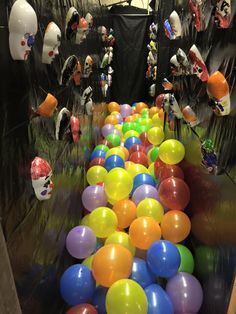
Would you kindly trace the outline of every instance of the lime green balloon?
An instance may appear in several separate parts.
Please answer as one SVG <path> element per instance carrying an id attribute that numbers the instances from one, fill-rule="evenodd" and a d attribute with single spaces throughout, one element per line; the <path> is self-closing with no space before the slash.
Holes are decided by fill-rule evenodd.
<path id="1" fill-rule="evenodd" d="M 157 179 L 155 177 L 154 166 L 154 162 L 150 164 L 148 168 L 148 171 L 151 176 L 155 179 Z"/>
<path id="2" fill-rule="evenodd" d="M 141 125 L 138 121 L 134 121 L 136 122 L 133 122 L 133 129 L 140 134 L 142 131 Z"/>
<path id="3" fill-rule="evenodd" d="M 121 279 L 114 283 L 109 289 L 106 296 L 106 308 L 107 314 L 147 314 L 148 308 L 148 303 L 146 295 L 143 289 L 139 284 L 132 280 L 128 279 Z"/>
<path id="4" fill-rule="evenodd" d="M 168 139 L 161 144 L 159 148 L 159 157 L 164 163 L 172 165 L 177 164 L 181 161 L 182 161 L 185 155 L 185 150 L 184 146 L 180 141 L 173 139 Z"/>
<path id="5" fill-rule="evenodd" d="M 164 139 L 165 136 L 162 128 L 160 127 L 153 127 L 149 129 L 147 133 L 148 139 L 149 142 L 154 145 L 158 145 L 161 144 Z"/>
<path id="6" fill-rule="evenodd" d="M 90 256 L 85 259 L 83 259 L 85 260 L 81 263 L 86 266 L 90 269 L 92 269 L 92 262 L 95 254 L 94 254 Z"/>
<path id="7" fill-rule="evenodd" d="M 108 146 L 103 144 L 101 144 L 97 145 L 94 149 L 94 151 L 98 150 L 102 150 L 102 151 L 106 152 L 110 149 L 109 148 Z"/>
<path id="8" fill-rule="evenodd" d="M 89 226 L 94 232 L 96 236 L 97 237 L 101 238 L 105 238 L 109 236 L 111 234 L 117 229 L 118 221 L 116 214 L 109 208 L 107 207 L 99 207 L 95 209 L 89 214 Z"/>
<path id="9" fill-rule="evenodd" d="M 141 134 L 142 132 L 146 132 L 151 128 L 149 126 L 145 125 L 141 125 Z"/>
<path id="10" fill-rule="evenodd" d="M 136 251 L 135 247 L 132 243 L 130 238 L 128 234 L 124 232 L 119 232 L 117 231 L 113 233 L 106 239 L 105 244 L 105 245 L 110 244 L 119 244 L 123 246 L 128 249 L 131 253 L 133 255 L 135 255 L 135 251 Z"/>
<path id="11" fill-rule="evenodd" d="M 141 122 L 141 125 L 145 125 L 149 127 L 149 128 L 152 127 L 153 123 L 151 118 L 143 118 Z"/>
<path id="12" fill-rule="evenodd" d="M 109 134 L 105 137 L 106 139 L 107 140 L 115 147 L 120 145 L 121 143 L 121 137 L 120 139 L 119 135 L 112 133 L 110 134 Z"/>
<path id="13" fill-rule="evenodd" d="M 80 225 L 89 226 L 89 215 L 91 214 L 89 214 L 85 215 L 82 219 L 81 218 Z"/>
<path id="14" fill-rule="evenodd" d="M 152 162 L 155 162 L 158 156 L 159 152 L 159 147 L 153 147 L 150 151 L 150 158 Z"/>
<path id="15" fill-rule="evenodd" d="M 141 123 L 143 119 L 144 118 L 140 117 L 136 119 L 135 122 L 135 123 L 139 123 L 141 126 Z"/>
<path id="16" fill-rule="evenodd" d="M 124 135 L 124 138 L 125 140 L 129 138 L 129 137 L 136 136 L 134 137 L 139 137 L 139 133 L 137 131 L 133 130 L 131 130 L 127 131 Z"/>
<path id="17" fill-rule="evenodd" d="M 134 127 L 132 122 L 126 122 L 123 124 L 122 131 L 124 135 L 127 131 L 132 130 L 133 130 L 133 126 Z"/>
<path id="18" fill-rule="evenodd" d="M 179 244 L 176 244 L 176 246 L 180 254 L 181 258 L 181 263 L 179 267 L 178 271 L 181 272 L 193 273 L 194 267 L 194 261 L 193 256 L 191 252 L 188 248 L 183 245 Z"/>
<path id="19" fill-rule="evenodd" d="M 160 223 L 164 215 L 164 210 L 161 204 L 161 203 L 154 199 L 150 198 L 146 198 L 139 203 L 137 207 L 137 217 L 141 217 L 143 216 L 147 217 L 151 217 L 155 219 L 158 223 Z"/>

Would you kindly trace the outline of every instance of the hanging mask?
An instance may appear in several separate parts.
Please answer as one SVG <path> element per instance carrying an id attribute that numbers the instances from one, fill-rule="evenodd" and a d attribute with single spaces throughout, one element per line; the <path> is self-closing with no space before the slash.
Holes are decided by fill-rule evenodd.
<path id="1" fill-rule="evenodd" d="M 171 72 L 173 76 L 179 76 L 183 74 L 183 72 L 180 64 L 177 59 L 177 57 L 175 54 L 170 60 L 170 64 Z"/>
<path id="2" fill-rule="evenodd" d="M 107 40 L 108 34 L 107 30 L 105 26 L 99 26 L 98 29 L 98 33 L 101 37 L 103 43 L 104 42 Z"/>
<path id="3" fill-rule="evenodd" d="M 113 47 L 108 47 L 106 48 L 105 49 L 106 53 L 105 54 L 103 57 L 100 68 L 105 68 L 106 66 L 111 64 L 113 57 Z"/>
<path id="4" fill-rule="evenodd" d="M 83 18 L 80 18 L 79 25 L 77 30 L 76 39 L 76 44 L 81 44 L 86 38 L 88 31 L 88 25 L 87 21 Z"/>
<path id="5" fill-rule="evenodd" d="M 230 112 L 231 108 L 229 90 L 229 86 L 227 81 L 222 73 L 218 71 L 215 71 L 209 78 L 207 82 L 207 92 L 210 99 L 210 103 L 209 104 L 215 114 L 221 116 L 228 115 Z"/>
<path id="6" fill-rule="evenodd" d="M 110 65 L 108 68 L 108 74 L 107 78 L 108 86 L 111 87 L 112 83 L 112 76 L 114 72 L 114 71 Z"/>
<path id="7" fill-rule="evenodd" d="M 185 106 L 187 107 L 183 108 L 182 112 L 183 116 L 183 118 L 187 124 L 191 127 L 193 127 L 199 124 L 200 122 L 195 113 L 190 106 Z"/>
<path id="8" fill-rule="evenodd" d="M 150 41 L 150 42 L 147 46 L 148 49 L 153 52 L 157 52 L 157 47 L 155 42 L 154 41 Z"/>
<path id="9" fill-rule="evenodd" d="M 86 102 L 85 106 L 86 110 L 86 114 L 90 116 L 93 114 L 94 108 L 92 98 L 88 98 L 90 99 Z"/>
<path id="10" fill-rule="evenodd" d="M 153 51 L 149 51 L 147 59 L 147 63 L 152 65 L 156 65 L 157 63 L 157 54 Z"/>
<path id="11" fill-rule="evenodd" d="M 177 38 L 182 36 L 182 28 L 180 19 L 178 13 L 175 11 L 173 11 L 169 17 L 169 19 L 167 20 L 165 20 L 164 25 L 165 33 L 168 38 L 172 40 L 177 39 Z"/>
<path id="12" fill-rule="evenodd" d="M 180 65 L 182 73 L 183 74 L 187 75 L 191 74 L 191 69 L 189 61 L 185 53 L 182 49 L 179 48 L 177 51 L 176 56 L 177 60 Z"/>
<path id="13" fill-rule="evenodd" d="M 92 72 L 93 60 L 89 55 L 88 55 L 85 60 L 84 65 L 84 71 L 83 76 L 86 78 L 88 78 Z"/>
<path id="14" fill-rule="evenodd" d="M 149 64 L 146 72 L 146 77 L 147 79 L 151 79 L 152 75 L 152 66 L 153 65 Z"/>
<path id="15" fill-rule="evenodd" d="M 170 82 L 169 81 L 167 78 L 164 78 L 162 82 L 162 85 L 165 91 L 169 91 L 173 89 L 173 84 Z"/>
<path id="16" fill-rule="evenodd" d="M 62 140 L 65 138 L 65 134 L 68 133 L 69 133 L 70 119 L 71 114 L 69 110 L 65 107 L 61 109 L 57 117 L 56 124 L 56 129 L 55 134 L 56 140 Z"/>
<path id="17" fill-rule="evenodd" d="M 202 143 L 201 147 L 202 161 L 202 165 L 206 168 L 208 172 L 215 175 L 216 173 L 217 175 L 218 167 L 218 163 L 217 156 L 215 152 L 214 147 L 212 140 L 208 139 Z"/>
<path id="18" fill-rule="evenodd" d="M 108 88 L 108 84 L 107 77 L 103 72 L 100 76 L 100 83 L 102 91 L 103 96 L 106 97 Z"/>
<path id="19" fill-rule="evenodd" d="M 164 111 L 171 115 L 172 113 L 176 118 L 181 119 L 183 117 L 182 113 L 180 109 L 177 101 L 174 95 L 169 93 L 167 94 L 165 94 L 163 101 L 163 107 Z"/>
<path id="20" fill-rule="evenodd" d="M 153 81 L 156 81 L 157 75 L 157 66 L 154 66 L 151 71 L 151 77 Z"/>
<path id="21" fill-rule="evenodd" d="M 219 28 L 228 28 L 230 27 L 231 11 L 231 0 L 217 0 L 215 10 L 215 22 Z"/>
<path id="22" fill-rule="evenodd" d="M 48 93 L 45 99 L 39 106 L 37 109 L 37 113 L 42 116 L 45 117 L 51 117 L 53 114 L 58 104 L 58 102 L 57 100 L 52 94 Z"/>
<path id="23" fill-rule="evenodd" d="M 80 17 L 78 11 L 73 7 L 71 7 L 68 12 L 66 16 L 66 30 L 65 28 L 66 38 L 67 40 L 71 40 L 73 42 L 75 41 L 77 30 L 79 23 Z"/>
<path id="24" fill-rule="evenodd" d="M 79 141 L 81 133 L 80 128 L 80 121 L 78 117 L 72 116 L 71 115 L 70 121 L 70 125 L 72 136 L 73 141 L 76 145 Z"/>
<path id="25" fill-rule="evenodd" d="M 189 0 L 189 8 L 192 15 L 193 21 L 194 21 L 194 25 L 198 33 L 199 32 L 201 31 L 202 24 L 201 19 L 201 10 L 202 0 Z"/>
<path id="26" fill-rule="evenodd" d="M 149 94 L 151 97 L 155 97 L 156 91 L 156 84 L 152 84 L 149 88 Z"/>
<path id="27" fill-rule="evenodd" d="M 81 66 L 79 61 L 78 61 L 74 71 L 72 75 L 73 80 L 76 86 L 80 86 L 81 78 Z"/>
<path id="28" fill-rule="evenodd" d="M 81 98 L 81 106 L 83 106 L 84 107 L 86 103 L 89 99 L 90 98 L 91 98 L 93 94 L 93 90 L 91 86 L 88 86 L 83 92 Z"/>
<path id="29" fill-rule="evenodd" d="M 156 97 L 155 102 L 156 107 L 160 109 L 163 109 L 164 103 L 165 94 L 163 93 L 161 94 L 160 94 Z"/>
<path id="30" fill-rule="evenodd" d="M 114 45 L 115 41 L 114 32 L 112 28 L 110 28 L 109 33 L 105 41 L 106 42 L 106 46 L 111 47 Z"/>
<path id="31" fill-rule="evenodd" d="M 61 43 L 61 32 L 59 28 L 54 22 L 50 22 L 47 27 L 45 33 L 43 43 L 42 62 L 43 63 L 47 64 L 51 64 L 55 57 L 55 56 L 59 54 L 58 46 L 59 47 Z"/>
<path id="32" fill-rule="evenodd" d="M 149 38 L 152 40 L 156 40 L 157 36 L 157 31 L 158 29 L 157 24 L 153 23 L 149 26 Z"/>
<path id="33" fill-rule="evenodd" d="M 77 69 L 78 65 L 78 60 L 76 56 L 74 55 L 70 56 L 69 56 L 64 63 L 61 73 L 60 79 L 59 82 L 60 85 L 68 85 L 70 82 L 74 73 Z"/>
<path id="34" fill-rule="evenodd" d="M 35 41 L 35 36 L 37 32 L 38 27 L 37 22 L 37 17 L 35 12 L 31 5 L 25 0 L 16 0 L 12 7 L 9 18 L 9 42 L 10 52 L 13 60 L 27 60 L 32 47 Z"/>
<path id="35" fill-rule="evenodd" d="M 51 167 L 47 161 L 39 157 L 35 157 L 31 164 L 31 175 L 32 185 L 37 199 L 41 201 L 50 199 L 51 197 L 51 193 L 53 189 L 54 186 L 51 180 L 52 172 L 52 171 Z"/>
<path id="36" fill-rule="evenodd" d="M 93 16 L 89 13 L 87 13 L 85 17 L 86 22 L 87 21 L 89 27 L 90 29 L 93 25 Z"/>
<path id="37" fill-rule="evenodd" d="M 208 71 L 206 66 L 199 51 L 195 45 L 193 45 L 190 49 L 189 54 L 189 58 L 191 62 L 193 71 L 193 73 L 197 75 L 198 78 L 202 81 L 207 81 L 209 77 Z"/>

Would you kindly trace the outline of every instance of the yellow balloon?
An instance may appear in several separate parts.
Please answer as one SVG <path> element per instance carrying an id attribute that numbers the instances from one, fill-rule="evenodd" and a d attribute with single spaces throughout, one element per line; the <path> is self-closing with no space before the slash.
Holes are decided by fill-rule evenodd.
<path id="1" fill-rule="evenodd" d="M 89 226 L 94 232 L 96 236 L 97 237 L 101 238 L 105 238 L 109 236 L 111 234 L 117 229 L 118 221 L 116 214 L 109 208 L 107 207 L 98 207 L 89 214 Z"/>
<path id="2" fill-rule="evenodd" d="M 163 126 L 163 122 L 160 118 L 158 113 L 157 113 L 155 114 L 154 114 L 152 118 L 152 122 L 154 126 L 158 126 L 162 127 Z"/>
<path id="3" fill-rule="evenodd" d="M 105 244 L 105 245 L 110 244 L 119 244 L 123 246 L 128 249 L 131 253 L 133 255 L 135 255 L 135 252 L 136 250 L 133 244 L 132 243 L 130 238 L 128 234 L 124 232 L 114 232 L 106 239 Z"/>
<path id="4" fill-rule="evenodd" d="M 83 259 L 85 260 L 81 263 L 86 266 L 90 269 L 92 269 L 92 263 L 94 256 L 94 254 L 90 256 L 85 259 Z"/>
<path id="5" fill-rule="evenodd" d="M 124 138 L 125 140 L 129 138 L 129 137 L 136 136 L 134 137 L 139 137 L 139 133 L 137 131 L 133 130 L 131 130 L 127 131 L 124 135 Z"/>
<path id="6" fill-rule="evenodd" d="M 106 157 L 104 158 L 107 158 L 112 155 L 116 155 L 120 156 L 124 161 L 125 159 L 125 153 L 118 147 L 114 147 L 110 149 L 109 149 L 106 154 Z"/>
<path id="7" fill-rule="evenodd" d="M 104 181 L 105 185 L 105 192 L 108 198 L 114 200 L 118 201 L 128 197 L 133 187 L 133 179 L 131 175 L 125 169 L 119 168 L 114 168 L 107 174 Z"/>
<path id="8" fill-rule="evenodd" d="M 89 215 L 91 214 L 88 214 L 86 215 L 81 219 L 80 224 L 81 225 L 89 226 Z"/>
<path id="9" fill-rule="evenodd" d="M 99 165 L 98 165 L 91 167 L 87 172 L 86 176 L 87 180 L 90 185 L 95 185 L 100 182 L 104 182 L 104 180 L 107 174 L 107 170 L 103 167 Z"/>
<path id="10" fill-rule="evenodd" d="M 149 127 L 152 127 L 153 123 L 151 118 L 143 118 L 140 124 L 143 125 L 145 125 Z"/>
<path id="11" fill-rule="evenodd" d="M 150 164 L 148 168 L 148 171 L 151 176 L 155 178 L 154 166 L 154 162 Z"/>
<path id="12" fill-rule="evenodd" d="M 159 152 L 159 157 L 164 163 L 172 165 L 177 164 L 181 161 L 182 161 L 185 155 L 185 150 L 184 145 L 179 141 L 174 139 L 170 139 L 165 141 L 160 145 Z"/>
<path id="13" fill-rule="evenodd" d="M 147 134 L 149 142 L 154 145 L 160 145 L 164 139 L 164 133 L 162 128 L 160 127 L 152 127 L 152 128 L 148 130 Z"/>
<path id="14" fill-rule="evenodd" d="M 115 128 L 121 132 L 122 134 L 122 127 L 124 127 L 120 124 L 117 124 L 113 127 Z"/>
<path id="15" fill-rule="evenodd" d="M 113 111 L 112 110 L 111 115 L 119 114 L 121 113 L 117 111 Z"/>
<path id="16" fill-rule="evenodd" d="M 147 314 L 148 308 L 148 303 L 146 295 L 143 289 L 139 284 L 134 281 L 130 279 L 121 279 L 114 283 L 109 289 L 106 296 L 106 308 L 107 314 Z"/>
<path id="17" fill-rule="evenodd" d="M 137 217 L 146 216 L 146 217 L 150 217 L 154 218 L 159 224 L 161 222 L 162 218 L 164 215 L 164 210 L 161 204 L 157 200 L 150 198 L 146 198 L 139 203 L 137 207 Z"/>
<path id="18" fill-rule="evenodd" d="M 148 152 L 147 156 L 148 158 L 148 165 L 150 166 L 153 161 L 152 161 L 150 156 L 152 151 L 152 150 L 151 148 Z"/>
<path id="19" fill-rule="evenodd" d="M 132 177 L 133 178 L 137 175 L 143 173 L 149 173 L 147 168 L 143 165 L 141 164 L 131 163 L 133 164 L 129 164 L 127 168 L 126 168 L 128 172 Z"/>

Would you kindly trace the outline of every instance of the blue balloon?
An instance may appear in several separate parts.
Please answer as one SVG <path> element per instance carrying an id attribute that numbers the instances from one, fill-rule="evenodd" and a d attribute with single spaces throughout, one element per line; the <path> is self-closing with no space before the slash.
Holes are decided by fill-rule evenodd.
<path id="1" fill-rule="evenodd" d="M 126 140 L 124 143 L 124 145 L 129 151 L 131 147 L 136 144 L 142 144 L 142 142 L 138 137 L 132 136 L 127 139 Z"/>
<path id="2" fill-rule="evenodd" d="M 111 171 L 110 170 L 117 167 L 124 168 L 125 164 L 123 159 L 120 156 L 116 155 L 112 155 L 108 157 L 105 161 L 104 167 L 105 167 L 107 171 Z"/>
<path id="3" fill-rule="evenodd" d="M 149 174 L 145 173 L 140 173 L 142 174 L 139 174 L 134 177 L 133 184 L 133 189 L 131 193 L 132 194 L 135 190 L 135 189 L 144 184 L 146 184 L 151 185 L 155 187 L 156 186 L 156 182 L 154 178 Z"/>
<path id="4" fill-rule="evenodd" d="M 157 284 L 152 284 L 144 289 L 147 297 L 148 303 L 148 313 L 146 314 L 174 314 L 174 311 L 172 303 L 169 297 L 165 291 Z"/>
<path id="5" fill-rule="evenodd" d="M 150 269 L 156 276 L 165 278 L 169 278 L 175 275 L 178 271 L 178 269 L 180 265 L 181 259 L 180 254 L 176 246 L 170 242 L 166 240 L 161 240 L 154 242 L 148 250 L 147 255 L 147 262 Z"/>
<path id="6" fill-rule="evenodd" d="M 96 150 L 94 151 L 93 151 L 90 157 L 90 161 L 96 158 L 105 158 L 106 154 L 107 153 L 101 150 Z"/>
<path id="7" fill-rule="evenodd" d="M 92 298 L 92 303 L 96 308 L 98 312 L 98 314 L 106 314 L 106 305 L 105 307 L 106 299 L 106 295 L 108 290 L 109 289 L 101 286 L 98 286 L 95 291 Z"/>
<path id="8" fill-rule="evenodd" d="M 91 271 L 88 267 L 81 264 L 75 264 L 66 269 L 62 276 L 60 280 L 60 289 L 61 295 L 65 302 L 70 305 L 75 305 L 79 304 L 86 303 L 90 300 L 96 288 L 96 284 Z"/>
<path id="9" fill-rule="evenodd" d="M 140 258 L 134 257 L 133 261 L 132 270 L 130 278 L 131 279 L 135 281 L 144 288 L 150 285 L 156 281 L 156 276 L 152 273 L 148 267 L 146 262 L 142 259 Z"/>

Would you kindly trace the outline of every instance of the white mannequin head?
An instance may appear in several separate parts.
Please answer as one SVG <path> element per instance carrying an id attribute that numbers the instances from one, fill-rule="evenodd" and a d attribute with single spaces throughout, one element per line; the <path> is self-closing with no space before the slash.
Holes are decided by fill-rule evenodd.
<path id="1" fill-rule="evenodd" d="M 79 24 L 76 35 L 76 44 L 81 44 L 86 38 L 88 31 L 88 25 L 87 21 L 83 18 L 80 18 Z"/>
<path id="2" fill-rule="evenodd" d="M 10 52 L 13 60 L 27 60 L 29 54 L 34 43 L 35 39 L 35 35 L 37 32 L 38 27 L 37 22 L 37 17 L 35 12 L 31 5 L 25 0 L 16 0 L 12 7 L 10 14 L 9 21 L 9 42 Z"/>
<path id="3" fill-rule="evenodd" d="M 56 55 L 60 54 L 59 53 L 58 47 L 60 46 L 61 42 L 61 32 L 59 28 L 54 22 L 50 22 L 47 27 L 45 32 L 43 46 L 42 59 L 42 63 L 49 64 L 51 64 Z"/>

